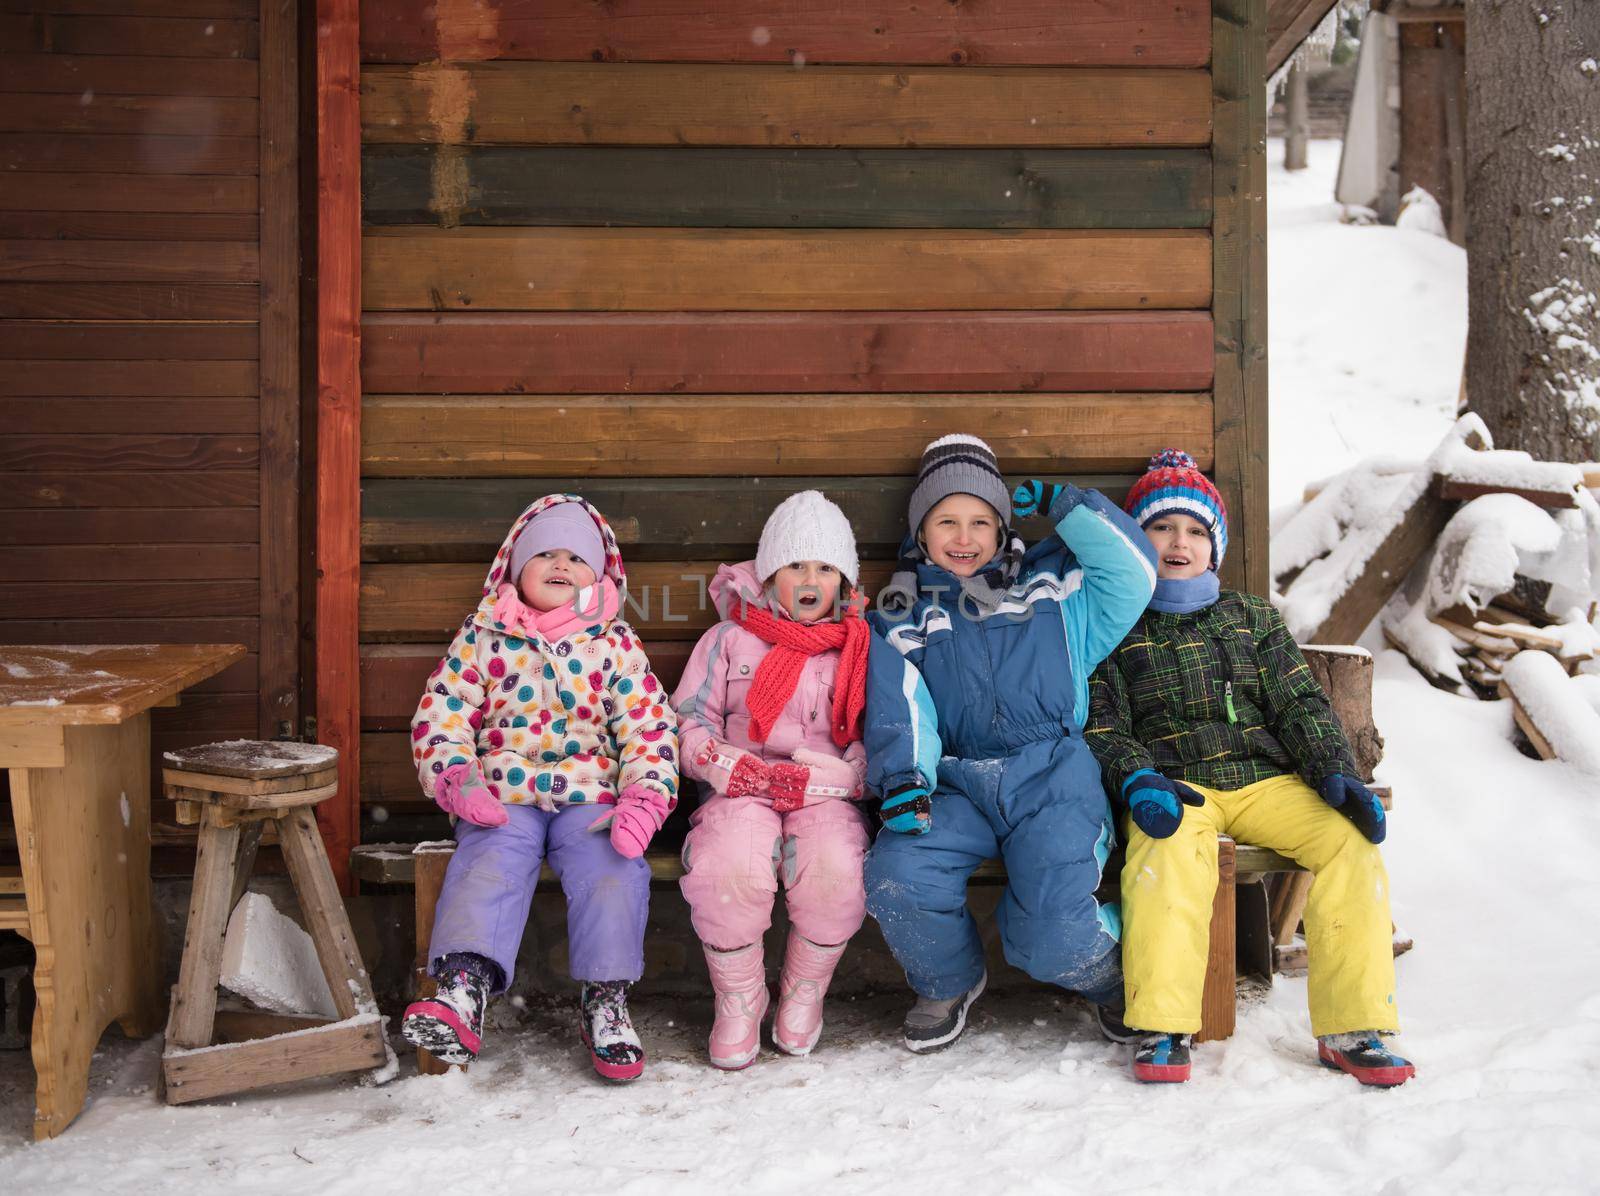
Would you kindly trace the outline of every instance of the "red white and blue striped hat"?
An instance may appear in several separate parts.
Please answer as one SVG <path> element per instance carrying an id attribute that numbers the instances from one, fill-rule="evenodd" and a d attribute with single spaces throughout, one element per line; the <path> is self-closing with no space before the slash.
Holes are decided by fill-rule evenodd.
<path id="1" fill-rule="evenodd" d="M 1226 506 L 1216 487 L 1198 468 L 1193 458 L 1181 450 L 1167 448 L 1149 459 L 1146 472 L 1132 487 L 1125 502 L 1125 510 L 1142 528 L 1161 515 L 1184 514 L 1195 519 L 1208 529 L 1213 547 L 1211 569 L 1218 569 L 1224 557 L 1228 541 Z"/>

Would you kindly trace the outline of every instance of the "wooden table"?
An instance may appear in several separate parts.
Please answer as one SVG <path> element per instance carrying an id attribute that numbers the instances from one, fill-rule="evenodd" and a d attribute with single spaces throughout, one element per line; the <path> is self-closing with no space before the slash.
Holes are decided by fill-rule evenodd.
<path id="1" fill-rule="evenodd" d="M 92 1054 L 105 1027 L 114 1020 L 132 1038 L 159 1032 L 166 1017 L 162 968 L 153 919 L 150 874 L 150 708 L 175 704 L 180 691 L 222 671 L 247 653 L 242 645 L 0 646 L 0 766 L 8 770 L 21 869 L 0 869 L 0 930 L 16 930 L 34 943 L 36 1004 L 32 1032 L 32 1053 L 37 1079 L 35 1139 L 59 1135 L 83 1108 Z"/>

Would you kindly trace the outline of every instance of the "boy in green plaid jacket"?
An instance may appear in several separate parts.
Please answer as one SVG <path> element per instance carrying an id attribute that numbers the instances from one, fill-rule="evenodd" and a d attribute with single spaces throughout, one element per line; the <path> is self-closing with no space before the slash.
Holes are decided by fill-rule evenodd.
<path id="1" fill-rule="evenodd" d="M 1213 895 L 1217 882 L 1217 836 L 1222 833 L 1290 856 L 1315 875 L 1305 914 L 1311 1019 L 1321 1061 L 1372 1085 L 1402 1084 L 1415 1070 L 1381 1041 L 1398 1029 L 1387 877 L 1379 850 L 1387 826 L 1381 803 L 1359 780 L 1345 735 L 1281 617 L 1265 599 L 1220 588 L 1216 571 L 1226 549 L 1227 523 L 1221 497 L 1187 454 L 1172 449 L 1155 456 L 1125 504 L 1157 551 L 1158 584 L 1149 609 L 1093 676 L 1086 739 L 1098 760 L 1113 804 L 1127 814 L 1127 853 L 1122 879 L 1126 1024 L 1142 1032 L 1135 1056 L 1135 1077 L 1151 1082 L 1188 1080 L 1190 1036 L 1199 1029 Z"/>

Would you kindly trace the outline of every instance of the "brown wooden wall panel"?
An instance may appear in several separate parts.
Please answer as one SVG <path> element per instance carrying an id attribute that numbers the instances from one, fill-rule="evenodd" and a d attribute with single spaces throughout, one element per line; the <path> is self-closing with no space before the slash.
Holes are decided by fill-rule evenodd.
<path id="1" fill-rule="evenodd" d="M 259 12 L 258 0 L 0 0 L 0 12 L 63 15 L 107 15 L 131 17 L 188 18 L 212 18 L 256 20 Z"/>
<path id="2" fill-rule="evenodd" d="M 913 473 L 923 446 L 942 435 L 981 427 L 1007 472 L 1104 472 L 1141 467 L 1149 454 L 1173 443 L 1188 445 L 1203 468 L 1210 461 L 1211 403 L 1209 394 L 1119 395 L 1005 394 L 945 396 L 899 394 L 875 396 L 869 403 L 852 396 L 541 396 L 379 397 L 363 403 L 363 473 L 368 476 L 559 476 L 582 460 L 594 477 L 705 475 L 802 476 L 825 472 L 880 475 Z"/>
<path id="3" fill-rule="evenodd" d="M 153 213 L 52 211 L 36 212 L 0 210 L 0 239 L 16 239 L 198 241 L 255 241 L 259 232 L 258 217 L 252 213 Z"/>
<path id="4" fill-rule="evenodd" d="M 18 398 L 0 398 L 0 425 L 17 432 L 74 434 L 90 430 L 97 434 L 184 433 L 257 435 L 259 428 L 259 404 L 255 398 L 210 398 L 76 397 L 31 396 Z M 8 364 L 0 361 L 0 371 Z"/>
<path id="5" fill-rule="evenodd" d="M 99 551 L 76 545 L 52 546 L 0 547 L 0 577 L 12 579 L 26 578 L 36 582 L 74 581 L 81 582 L 138 582 L 153 578 L 173 580 L 235 580 L 255 578 L 258 574 L 259 548 L 255 543 L 202 546 L 136 543 Z"/>
<path id="6" fill-rule="evenodd" d="M 915 478 L 907 476 L 746 477 L 611 479 L 588 477 L 533 478 L 365 479 L 362 488 L 362 559 L 374 562 L 487 562 L 495 554 L 510 524 L 530 500 L 544 493 L 581 493 L 608 517 L 627 561 L 716 555 L 730 560 L 753 555 L 767 514 L 782 500 L 803 489 L 821 489 L 848 516 L 862 556 L 892 556 L 906 533 L 906 509 Z M 1120 502 L 1135 478 L 1130 474 L 1078 474 L 1076 483 L 1094 487 Z M 1020 528 L 1029 539 L 1048 533 L 1043 521 L 1027 521 Z"/>
<path id="7" fill-rule="evenodd" d="M 67 138 L 45 133 L 0 133 L 0 169 L 28 171 L 88 171 L 108 173 L 131 173 L 245 175 L 252 172 L 260 154 L 254 137 L 187 137 L 82 135 Z"/>
<path id="8" fill-rule="evenodd" d="M 751 147 L 537 147 L 416 145 L 368 147 L 362 161 L 363 217 L 368 224 L 816 228 L 1201 228 L 1210 224 L 1211 158 L 1201 149 L 1060 150 L 1056 149 L 806 149 Z"/>
<path id="9" fill-rule="evenodd" d="M 0 371 L 0 396 L 74 396 L 119 395 L 157 397 L 164 395 L 244 397 L 257 394 L 257 366 L 252 362 L 214 361 L 128 361 L 98 360 L 94 362 L 11 360 Z"/>
<path id="10" fill-rule="evenodd" d="M 122 472 L 63 473 L 19 472 L 0 474 L 0 510 L 39 509 L 51 510 L 148 507 L 152 508 L 255 507 L 259 500 L 260 480 L 255 470 L 202 470 L 152 473 Z"/>
<path id="11" fill-rule="evenodd" d="M 1186 0 L 1124 0 L 1115 4 L 1064 3 L 1060 0 L 989 0 L 985 4 L 905 0 L 841 5 L 835 0 L 736 0 L 687 8 L 633 0 L 597 4 L 589 0 L 502 0 L 466 5 L 428 0 L 362 0 L 361 51 L 364 62 L 413 63 L 443 60 L 521 59 L 608 62 L 1002 64 L 1097 66 L 1205 66 L 1210 50 L 1210 5 Z"/>
<path id="12" fill-rule="evenodd" d="M 973 230 L 887 230 L 799 231 L 681 229 L 388 229 L 371 229 L 363 240 L 363 299 L 371 310 L 465 309 L 619 311 L 966 309 L 1169 309 L 1203 307 L 1210 303 L 1211 244 L 1205 231 L 1043 231 L 986 233 Z"/>
<path id="13" fill-rule="evenodd" d="M 366 314 L 362 329 L 362 381 L 367 393 L 691 393 L 1204 390 L 1211 384 L 1214 334 L 1208 312 L 955 312 L 624 314 Z"/>
<path id="14" fill-rule="evenodd" d="M 801 71 L 765 66 L 511 62 L 461 66 L 373 67 L 362 71 L 362 138 L 370 143 L 668 145 L 1112 147 L 1205 145 L 1210 141 L 1210 82 L 1206 71 L 1085 69 L 809 67 Z"/>
<path id="15" fill-rule="evenodd" d="M 38 241 L 19 240 L 0 242 L 0 281 L 90 281 L 255 282 L 259 276 L 258 246 L 251 243 L 208 243 L 134 241 Z"/>
<path id="16" fill-rule="evenodd" d="M 81 434 L 77 435 L 9 435 L 0 439 L 0 471 L 91 470 L 203 469 L 230 466 L 254 469 L 258 453 L 255 436 L 130 435 Z"/>
<path id="17" fill-rule="evenodd" d="M 200 360 L 255 360 L 259 354 L 259 334 L 255 324 L 171 324 L 129 321 L 89 323 L 31 320 L 0 323 L 0 359 L 20 358 L 77 360 L 150 358 Z"/>
<path id="18" fill-rule="evenodd" d="M 253 580 L 204 581 L 156 581 L 145 579 L 137 585 L 109 586 L 99 582 L 0 582 L 0 609 L 15 619 L 56 619 L 69 623 L 76 617 L 111 618 L 166 618 L 186 616 L 247 616 L 259 608 L 258 587 Z"/>
<path id="19" fill-rule="evenodd" d="M 0 14 L 0 45 L 21 53 L 55 52 L 64 54 L 150 56 L 249 59 L 257 57 L 257 23 L 253 20 L 127 16 L 106 15 Z"/>
<path id="20" fill-rule="evenodd" d="M 478 602 L 487 564 L 366 565 L 362 568 L 360 618 L 362 636 L 369 639 L 410 642 L 438 637 L 441 650 Z M 720 619 L 705 592 L 720 562 L 699 560 L 671 562 L 641 562 L 628 567 L 628 601 L 623 617 L 645 637 L 690 641 Z M 874 596 L 887 582 L 894 565 L 891 561 L 862 562 L 860 579 L 863 589 Z"/>
<path id="21" fill-rule="evenodd" d="M 250 177 L 187 175 L 142 175 L 85 173 L 17 173 L 0 175 L 0 209 L 28 211 L 48 210 L 103 212 L 158 212 L 162 213 L 255 212 L 258 205 L 257 179 Z"/>
<path id="22" fill-rule="evenodd" d="M 0 93 L 68 94 L 80 98 L 86 90 L 102 96 L 128 96 L 250 98 L 258 96 L 258 64 L 248 60 L 104 56 L 98 55 L 80 56 L 57 53 L 19 53 L 11 46 L 0 47 Z"/>
<path id="23" fill-rule="evenodd" d="M 143 542 L 192 544 L 252 542 L 259 533 L 259 519 L 254 505 L 248 507 L 186 510 L 182 508 L 51 510 L 33 510 L 9 514 L 0 524 L 0 545 L 114 544 Z M 254 479 L 257 475 L 252 472 L 243 475 Z"/>
<path id="24" fill-rule="evenodd" d="M 31 619 L 16 618 L 0 623 L 6 642 L 17 644 L 51 644 L 70 643 L 103 644 L 154 643 L 240 643 L 253 652 L 257 650 L 259 638 L 259 618 L 187 616 L 180 617 L 141 618 L 125 617 L 70 619 L 53 618 Z"/>
<path id="25" fill-rule="evenodd" d="M 87 104 L 81 94 L 11 94 L 0 108 L 0 132 L 85 133 L 194 137 L 254 135 L 260 117 L 255 99 L 211 97 L 133 96 L 94 93 Z"/>
<path id="26" fill-rule="evenodd" d="M 210 320 L 233 321 L 254 319 L 259 309 L 258 288 L 253 284 L 48 283 L 0 283 L 0 317 L 13 318 L 111 320 L 139 318 L 162 320 Z"/>

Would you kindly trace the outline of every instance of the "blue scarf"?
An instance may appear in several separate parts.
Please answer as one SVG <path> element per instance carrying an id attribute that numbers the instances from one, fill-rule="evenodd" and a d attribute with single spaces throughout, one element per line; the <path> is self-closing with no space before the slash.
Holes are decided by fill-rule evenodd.
<path id="1" fill-rule="evenodd" d="M 1158 579 L 1153 597 L 1149 605 L 1151 609 L 1164 613 L 1185 614 L 1204 609 L 1217 601 L 1220 593 L 1220 584 L 1218 573 L 1209 570 L 1199 577 L 1187 579 Z"/>

